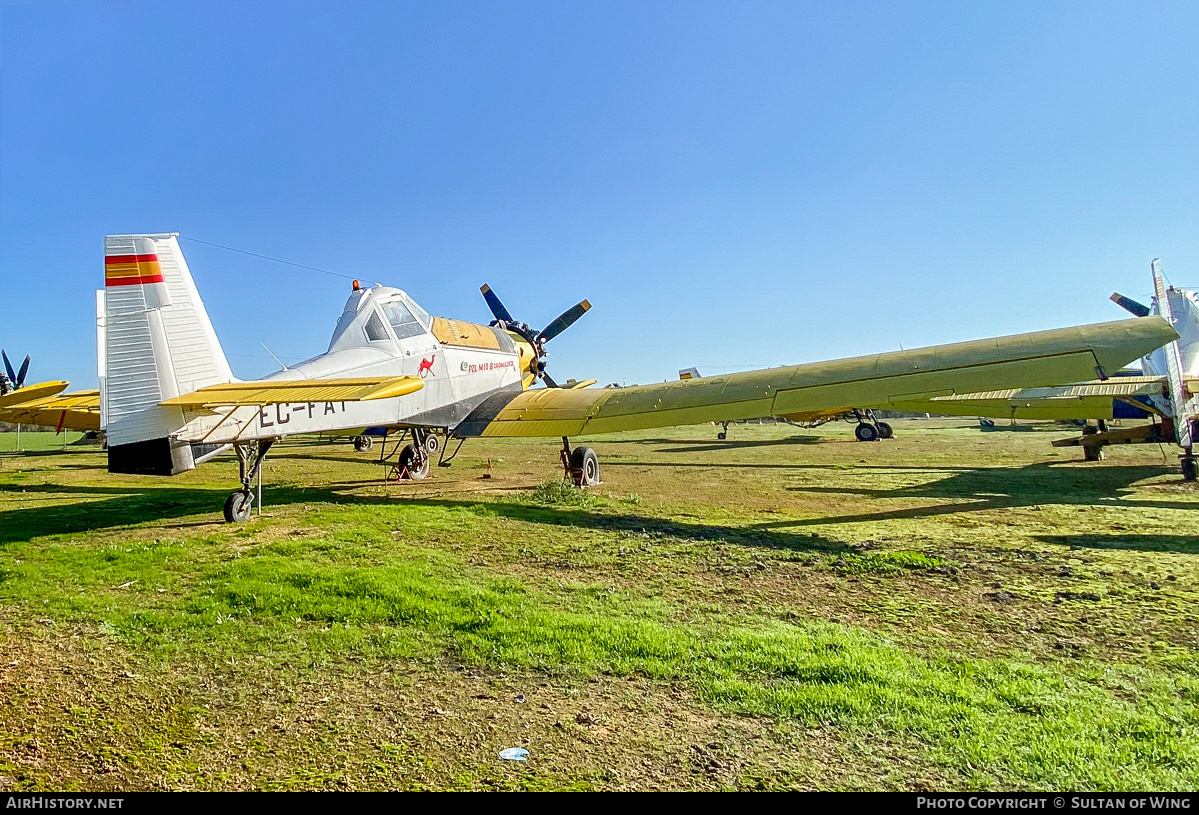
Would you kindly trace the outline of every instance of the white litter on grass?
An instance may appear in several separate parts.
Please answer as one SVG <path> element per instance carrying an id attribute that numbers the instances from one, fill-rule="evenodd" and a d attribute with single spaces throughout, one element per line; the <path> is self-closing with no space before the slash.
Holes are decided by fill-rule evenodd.
<path id="1" fill-rule="evenodd" d="M 528 749 L 523 748 L 509 748 L 499 752 L 499 758 L 504 760 L 519 761 L 526 761 L 529 755 Z"/>

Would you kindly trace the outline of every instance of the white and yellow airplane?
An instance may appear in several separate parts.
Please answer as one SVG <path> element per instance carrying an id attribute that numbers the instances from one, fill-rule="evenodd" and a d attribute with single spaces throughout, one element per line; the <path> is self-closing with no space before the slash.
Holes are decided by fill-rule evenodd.
<path id="1" fill-rule="evenodd" d="M 591 307 L 584 300 L 538 332 L 515 320 L 487 285 L 482 290 L 496 321 L 483 325 L 431 316 L 399 288 L 353 286 L 325 353 L 256 381 L 234 379 L 174 234 L 108 236 L 105 241 L 105 289 L 97 293 L 101 425 L 107 433 L 109 471 L 170 476 L 191 469 L 232 445 L 237 450 L 241 486 L 228 497 L 223 512 L 229 522 L 247 519 L 255 498 L 251 486 L 272 443 L 282 437 L 379 427 L 411 434 L 399 458 L 400 469 L 415 479 L 428 474 L 432 433 L 461 441 L 475 437 L 561 437 L 563 466 L 579 487 L 600 482 L 599 459 L 591 448 L 571 445 L 569 437 L 687 424 L 846 409 L 854 404 L 883 406 L 987 389 L 1050 385 L 1104 376 L 1178 337 L 1166 320 L 1147 317 L 853 358 L 618 389 L 559 387 L 545 371 L 545 345 Z"/>

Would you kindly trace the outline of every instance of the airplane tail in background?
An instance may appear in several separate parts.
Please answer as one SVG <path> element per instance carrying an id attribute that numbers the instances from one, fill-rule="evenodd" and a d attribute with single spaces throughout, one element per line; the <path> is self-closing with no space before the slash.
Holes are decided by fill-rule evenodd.
<path id="1" fill-rule="evenodd" d="M 102 423 L 107 432 L 110 473 L 170 475 L 195 468 L 197 454 L 190 445 L 171 438 L 186 425 L 181 408 L 163 407 L 158 403 L 205 386 L 233 381 L 233 377 L 174 234 L 108 236 L 105 240 L 105 288 L 97 293 L 98 357 Z"/>

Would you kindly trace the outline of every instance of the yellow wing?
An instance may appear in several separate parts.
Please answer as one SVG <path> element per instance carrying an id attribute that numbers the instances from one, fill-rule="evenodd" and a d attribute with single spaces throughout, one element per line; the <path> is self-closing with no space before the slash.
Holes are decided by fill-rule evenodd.
<path id="1" fill-rule="evenodd" d="M 60 393 L 69 384 L 63 381 L 29 386 L 0 398 L 0 421 L 60 429 L 83 431 L 97 431 L 101 429 L 99 390 Z M 22 397 L 17 402 L 13 397 Z"/>
<path id="2" fill-rule="evenodd" d="M 924 402 L 935 397 L 995 389 L 1046 385 L 1091 379 L 1098 369 L 1115 371 L 1178 336 L 1160 317 L 1135 319 L 826 362 L 783 367 L 620 389 L 585 390 L 541 389 L 514 394 L 497 394 L 480 405 L 454 432 L 459 436 L 566 436 L 832 410 L 853 407 Z"/>
<path id="3" fill-rule="evenodd" d="M 31 385 L 15 390 L 0 397 L 0 409 L 14 405 L 23 404 L 36 400 L 56 395 L 65 390 L 70 384 L 66 381 L 51 381 Z"/>
<path id="4" fill-rule="evenodd" d="M 268 404 L 300 402 L 363 401 L 396 397 L 415 392 L 424 386 L 420 377 L 402 376 L 389 378 L 352 378 L 330 379 L 273 380 L 228 383 L 209 386 L 160 402 L 164 406 L 176 406 L 202 410 L 214 407 L 241 406 L 260 406 Z"/>

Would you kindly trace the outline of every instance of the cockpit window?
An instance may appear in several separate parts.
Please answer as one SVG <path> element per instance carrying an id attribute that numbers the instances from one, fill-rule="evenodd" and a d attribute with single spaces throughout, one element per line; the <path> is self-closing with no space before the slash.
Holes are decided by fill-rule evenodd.
<path id="1" fill-rule="evenodd" d="M 383 310 L 397 338 L 401 340 L 405 338 L 419 335 L 425 333 L 425 328 L 418 322 L 416 318 L 400 300 L 395 300 L 384 305 Z"/>
<path id="2" fill-rule="evenodd" d="M 432 320 L 430 315 L 416 303 L 409 300 L 413 312 L 417 318 L 426 328 L 431 326 Z"/>
<path id="3" fill-rule="evenodd" d="M 365 331 L 368 339 L 372 341 L 380 341 L 389 339 L 386 329 L 377 311 L 371 315 L 366 324 Z"/>

